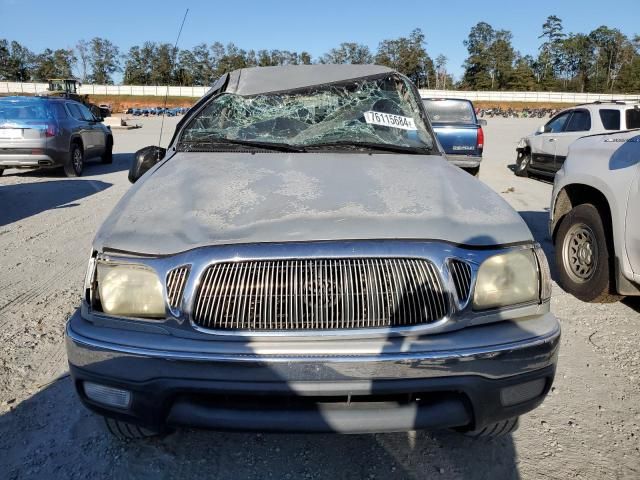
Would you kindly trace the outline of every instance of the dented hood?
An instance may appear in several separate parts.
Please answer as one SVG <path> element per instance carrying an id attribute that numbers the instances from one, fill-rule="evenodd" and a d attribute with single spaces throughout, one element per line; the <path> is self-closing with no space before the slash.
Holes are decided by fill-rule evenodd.
<path id="1" fill-rule="evenodd" d="M 177 154 L 144 177 L 129 190 L 103 224 L 95 239 L 95 248 L 156 255 L 172 254 L 203 246 L 246 243 L 357 239 L 433 239 L 473 246 L 489 246 L 533 240 L 530 231 L 519 215 L 498 195 L 482 183 L 438 156 L 390 154 L 316 153 L 190 153 Z"/>

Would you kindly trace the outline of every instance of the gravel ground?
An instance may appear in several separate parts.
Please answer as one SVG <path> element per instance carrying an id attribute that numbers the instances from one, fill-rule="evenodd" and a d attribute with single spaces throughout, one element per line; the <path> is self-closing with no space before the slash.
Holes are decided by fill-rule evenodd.
<path id="1" fill-rule="evenodd" d="M 96 417 L 81 406 L 68 379 L 63 339 L 64 322 L 79 303 L 82 280 L 92 238 L 99 225 L 129 186 L 126 176 L 132 153 L 139 147 L 158 142 L 159 120 L 144 118 L 141 130 L 116 131 L 114 165 L 89 164 L 82 179 L 65 179 L 56 172 L 6 170 L 0 181 L 0 372 L 0 478 L 203 478 L 387 478 L 640 478 L 640 354 L 640 301 L 636 299 L 610 305 L 584 304 L 555 286 L 552 307 L 564 327 L 558 371 L 553 391 L 540 408 L 522 418 L 520 429 L 513 435 L 495 442 L 475 442 L 450 432 L 339 436 L 329 435 L 236 434 L 183 430 L 161 440 L 126 445 L 107 436 Z M 553 250 L 545 230 L 552 184 L 540 180 L 516 178 L 510 170 L 518 138 L 534 130 L 541 120 L 525 119 L 489 119 L 481 180 L 500 192 L 522 215 L 548 253 Z M 177 119 L 167 119 L 167 132 L 171 131 Z"/>

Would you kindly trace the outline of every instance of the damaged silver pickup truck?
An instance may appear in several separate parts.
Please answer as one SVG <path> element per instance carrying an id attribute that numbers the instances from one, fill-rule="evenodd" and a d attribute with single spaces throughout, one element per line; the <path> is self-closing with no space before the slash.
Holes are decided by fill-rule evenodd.
<path id="1" fill-rule="evenodd" d="M 68 358 L 75 387 L 84 404 L 104 417 L 113 434 L 135 439 L 164 432 L 176 426 L 262 431 L 372 432 L 451 428 L 476 436 L 497 436 L 515 430 L 518 417 L 541 404 L 553 381 L 560 338 L 559 324 L 549 310 L 551 284 L 545 256 L 520 216 L 487 186 L 445 161 L 415 87 L 407 78 L 388 68 L 369 65 L 316 65 L 244 69 L 224 75 L 180 122 L 167 151 L 151 146 L 138 152 L 129 177 L 135 183 L 106 220 L 94 240 L 80 309 L 69 320 L 66 332 Z"/>

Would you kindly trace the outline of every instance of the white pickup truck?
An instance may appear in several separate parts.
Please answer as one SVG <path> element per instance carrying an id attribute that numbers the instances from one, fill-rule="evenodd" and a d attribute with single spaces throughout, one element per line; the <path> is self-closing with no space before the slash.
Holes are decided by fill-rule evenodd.
<path id="1" fill-rule="evenodd" d="M 553 176 L 562 166 L 567 156 L 570 145 L 579 138 L 590 135 L 609 133 L 640 128 L 640 104 L 636 102 L 615 101 L 598 101 L 593 103 L 580 105 L 563 110 L 557 114 L 535 132 L 528 136 L 521 139 L 516 149 L 517 155 L 514 173 L 518 176 L 525 177 L 531 174 Z"/>
<path id="2" fill-rule="evenodd" d="M 598 302 L 613 302 L 627 295 L 640 295 L 640 128 L 616 133 L 596 135 L 581 138 L 571 145 L 568 156 L 561 170 L 556 173 L 551 203 L 550 232 L 556 248 L 555 258 L 559 276 L 558 283 L 565 290 L 583 301 Z"/>

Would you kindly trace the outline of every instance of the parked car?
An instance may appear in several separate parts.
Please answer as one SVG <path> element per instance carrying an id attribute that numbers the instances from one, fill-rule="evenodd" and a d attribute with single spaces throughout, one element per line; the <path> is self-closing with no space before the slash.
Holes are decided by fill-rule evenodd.
<path id="1" fill-rule="evenodd" d="M 386 67 L 367 65 L 306 65 L 241 69 L 224 75 L 179 123 L 167 150 L 150 146 L 138 151 L 128 176 L 135 184 L 109 215 L 94 240 L 80 309 L 69 320 L 66 331 L 67 354 L 74 385 L 83 403 L 103 417 L 113 434 L 137 438 L 154 434 L 176 425 L 242 430 L 359 432 L 454 428 L 476 436 L 493 436 L 513 431 L 519 416 L 541 404 L 554 379 L 561 328 L 549 310 L 550 278 L 545 256 L 522 219 L 496 192 L 449 163 L 441 153 L 415 85 L 408 78 Z"/>
<path id="2" fill-rule="evenodd" d="M 612 101 L 610 102 L 597 102 L 581 105 L 563 110 L 532 134 L 521 139 L 516 149 L 517 155 L 515 169 L 515 175 L 525 177 L 532 173 L 548 176 L 553 176 L 562 166 L 566 158 L 569 147 L 574 141 L 583 136 L 637 128 L 640 128 L 640 104 L 636 102 Z"/>
<path id="3" fill-rule="evenodd" d="M 108 104 L 100 104 L 98 106 L 100 113 L 101 117 L 104 118 L 111 116 L 112 112 L 112 105 Z"/>
<path id="4" fill-rule="evenodd" d="M 626 295 L 640 295 L 640 203 L 640 129 L 617 133 L 585 137 L 573 143 L 563 167 L 556 175 L 552 197 L 550 230 L 555 246 L 560 286 L 583 301 L 598 302 L 608 302 L 617 300 Z"/>
<path id="5" fill-rule="evenodd" d="M 423 100 L 433 128 L 442 147 L 449 161 L 476 176 L 479 174 L 480 167 L 484 145 L 484 133 L 481 125 L 486 125 L 486 120 L 478 120 L 472 102 L 466 99 L 444 98 L 431 98 Z"/>
<path id="6" fill-rule="evenodd" d="M 70 177 L 81 176 L 86 158 L 99 157 L 103 163 L 112 163 L 113 136 L 110 129 L 101 123 L 102 119 L 95 117 L 85 105 L 75 101 L 57 97 L 1 97 L 0 102 L 0 176 L 6 168 L 50 168 L 63 167 L 65 174 Z"/>

